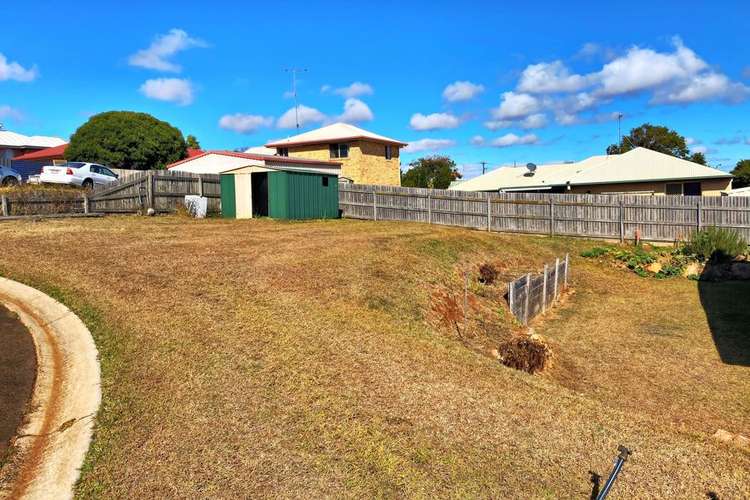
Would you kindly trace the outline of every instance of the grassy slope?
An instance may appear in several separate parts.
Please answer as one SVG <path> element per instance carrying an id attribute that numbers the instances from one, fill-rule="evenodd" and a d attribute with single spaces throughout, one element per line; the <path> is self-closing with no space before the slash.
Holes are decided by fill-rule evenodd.
<path id="1" fill-rule="evenodd" d="M 187 496 L 469 496 L 580 497 L 589 494 L 588 470 L 607 475 L 618 442 L 636 448 L 616 487 L 625 496 L 703 496 L 710 488 L 729 498 L 748 494 L 750 459 L 746 453 L 714 443 L 708 436 L 718 427 L 750 434 L 749 367 L 722 364 L 716 354 L 694 281 L 647 281 L 581 258 L 573 261 L 575 293 L 566 306 L 536 327 L 552 339 L 557 353 L 556 365 L 548 374 L 534 377 L 507 369 L 478 351 L 488 349 L 487 336 L 475 333 L 467 346 L 424 322 L 433 286 L 459 283 L 458 269 L 492 259 L 509 275 L 535 269 L 565 250 L 575 254 L 587 244 L 581 241 L 509 236 L 419 225 L 342 221 L 302 223 L 121 218 L 2 224 L 0 272 L 51 292 L 78 311 L 94 332 L 102 359 L 105 395 L 95 442 L 78 489 L 79 496 L 158 497 Z M 498 305 L 492 335 L 506 335 L 514 327 Z"/>

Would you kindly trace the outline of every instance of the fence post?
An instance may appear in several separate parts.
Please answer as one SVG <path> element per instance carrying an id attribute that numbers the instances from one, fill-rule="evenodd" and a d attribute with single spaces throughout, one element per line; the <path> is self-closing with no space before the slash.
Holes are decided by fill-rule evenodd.
<path id="1" fill-rule="evenodd" d="M 9 216 L 8 201 L 7 196 L 3 195 L 0 198 L 1 212 L 2 216 Z"/>
<path id="2" fill-rule="evenodd" d="M 524 325 L 528 324 L 529 303 L 530 289 L 531 273 L 528 273 L 526 277 L 525 290 L 526 291 L 525 295 L 524 318 Z"/>
<path id="3" fill-rule="evenodd" d="M 554 215 L 554 202 L 553 198 L 550 198 L 550 203 L 549 201 L 550 209 L 550 236 L 554 236 L 555 232 L 554 231 L 554 226 L 555 222 Z"/>
<path id="4" fill-rule="evenodd" d="M 697 204 L 697 228 L 699 232 L 702 228 L 702 197 L 698 199 Z"/>
<path id="5" fill-rule="evenodd" d="M 487 232 L 491 231 L 491 200 L 489 192 L 487 195 Z"/>
<path id="6" fill-rule="evenodd" d="M 155 209 L 155 188 L 154 183 L 155 185 L 155 179 L 152 171 L 149 171 L 147 177 L 147 195 L 149 208 Z"/>
<path id="7" fill-rule="evenodd" d="M 427 202 L 428 220 L 428 224 L 432 224 L 432 201 L 431 194 L 427 194 Z"/>
<path id="8" fill-rule="evenodd" d="M 510 310 L 512 315 L 515 315 L 514 310 L 514 281 L 510 281 L 508 284 L 508 301 L 510 306 Z"/>
<path id="9" fill-rule="evenodd" d="M 553 291 L 553 298 L 552 302 L 555 303 L 557 299 L 558 290 L 559 272 L 559 258 L 555 258 L 555 277 Z"/>
<path id="10" fill-rule="evenodd" d="M 620 198 L 619 220 L 620 222 L 620 243 L 624 243 L 625 236 L 624 221 L 624 202 L 621 196 Z"/>
<path id="11" fill-rule="evenodd" d="M 89 202 L 89 198 L 87 194 L 84 194 L 83 197 L 83 204 L 84 214 L 88 214 L 90 213 Z"/>
<path id="12" fill-rule="evenodd" d="M 373 193 L 373 220 L 377 221 L 377 194 L 374 190 Z"/>
<path id="13" fill-rule="evenodd" d="M 545 313 L 546 311 L 547 290 L 548 274 L 548 266 L 545 262 L 544 269 L 543 289 L 542 300 L 542 312 Z"/>
<path id="14" fill-rule="evenodd" d="M 566 253 L 565 258 L 565 263 L 564 284 L 564 288 L 567 288 L 568 284 L 568 279 L 569 259 L 569 254 Z"/>
<path id="15" fill-rule="evenodd" d="M 199 175 L 198 180 L 198 195 L 201 197 L 205 196 L 204 195 L 203 177 Z"/>

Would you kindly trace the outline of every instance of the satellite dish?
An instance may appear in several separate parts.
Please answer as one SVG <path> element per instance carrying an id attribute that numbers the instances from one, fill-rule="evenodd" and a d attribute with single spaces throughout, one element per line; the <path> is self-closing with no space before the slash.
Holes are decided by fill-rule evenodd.
<path id="1" fill-rule="evenodd" d="M 529 171 L 529 172 L 533 173 L 537 169 L 537 165 L 533 163 L 527 163 L 527 165 L 526 166 Z"/>

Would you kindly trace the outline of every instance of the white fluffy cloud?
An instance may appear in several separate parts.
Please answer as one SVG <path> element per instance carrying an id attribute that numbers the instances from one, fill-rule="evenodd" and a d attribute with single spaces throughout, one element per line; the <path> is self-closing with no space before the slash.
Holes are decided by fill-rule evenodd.
<path id="1" fill-rule="evenodd" d="M 524 118 L 541 110 L 542 104 L 539 99 L 531 95 L 524 93 L 518 93 L 511 91 L 502 93 L 502 100 L 500 106 L 491 110 L 492 117 L 497 120 L 514 120 Z"/>
<path id="2" fill-rule="evenodd" d="M 299 123 L 301 127 L 314 123 L 321 123 L 327 119 L 327 116 L 319 110 L 303 105 L 299 105 L 298 109 Z M 276 124 L 278 128 L 291 129 L 296 127 L 296 123 L 295 108 L 293 107 L 288 110 L 278 119 Z"/>
<path id="3" fill-rule="evenodd" d="M 445 87 L 442 95 L 445 100 L 449 102 L 456 102 L 467 101 L 472 99 L 484 91 L 484 86 L 480 84 L 475 84 L 469 81 L 457 81 Z"/>
<path id="4" fill-rule="evenodd" d="M 564 65 L 562 61 L 557 60 L 549 63 L 542 63 L 530 65 L 522 72 L 517 88 L 520 92 L 533 93 L 550 93 L 573 92 L 579 91 L 589 85 L 589 77 L 576 74 L 571 74 L 568 68 Z"/>
<path id="5" fill-rule="evenodd" d="M 10 61 L 0 52 L 0 81 L 13 80 L 21 82 L 29 82 L 34 80 L 38 76 L 38 72 L 36 66 L 29 69 L 25 68 L 16 62 Z"/>
<path id="6" fill-rule="evenodd" d="M 484 145 L 485 141 L 484 137 L 480 135 L 474 135 L 470 140 L 471 145 L 479 146 Z"/>
<path id="7" fill-rule="evenodd" d="M 410 118 L 410 125 L 413 130 L 426 131 L 442 129 L 450 129 L 458 127 L 460 124 L 460 120 L 455 116 L 449 113 L 435 113 L 427 115 L 416 113 Z"/>
<path id="8" fill-rule="evenodd" d="M 24 117 L 23 113 L 19 110 L 8 105 L 0 105 L 0 119 L 11 119 L 17 121 L 21 121 Z"/>
<path id="9" fill-rule="evenodd" d="M 173 56 L 179 52 L 195 47 L 205 47 L 206 43 L 199 39 L 190 37 L 184 30 L 178 29 L 172 29 L 166 34 L 157 36 L 148 48 L 140 50 L 129 57 L 128 61 L 130 65 L 155 70 L 169 72 L 181 72 L 181 67 L 175 63 L 169 60 Z"/>
<path id="10" fill-rule="evenodd" d="M 262 127 L 268 127 L 272 125 L 274 120 L 273 117 L 266 117 L 259 115 L 244 114 L 240 113 L 235 113 L 222 116 L 219 121 L 219 126 L 224 129 L 233 131 L 244 134 L 253 133 Z"/>
<path id="11" fill-rule="evenodd" d="M 152 99 L 176 103 L 182 106 L 191 104 L 194 99 L 194 91 L 192 83 L 188 79 L 168 78 L 159 78 L 157 79 L 150 79 L 143 83 L 140 88 L 140 92 L 147 97 Z"/>
<path id="12" fill-rule="evenodd" d="M 495 147 L 508 147 L 518 145 L 530 145 L 539 143 L 539 138 L 533 134 L 529 134 L 521 136 L 511 133 L 509 133 L 493 140 L 490 144 Z"/>
<path id="13" fill-rule="evenodd" d="M 537 113 L 529 116 L 522 120 L 519 124 L 520 127 L 524 129 L 535 129 L 545 127 L 547 124 L 547 118 L 545 114 L 541 113 Z"/>
<path id="14" fill-rule="evenodd" d="M 361 100 L 354 98 L 347 98 L 344 104 L 344 112 L 337 117 L 337 121 L 348 123 L 355 123 L 374 120 L 374 116 L 369 107 Z"/>
<path id="15" fill-rule="evenodd" d="M 357 81 L 347 86 L 338 88 L 332 91 L 336 94 L 347 98 L 353 98 L 366 95 L 372 95 L 374 91 L 371 85 Z M 331 91 L 331 85 L 325 85 L 320 89 L 324 93 Z"/>
<path id="16" fill-rule="evenodd" d="M 553 114 L 558 124 L 568 125 L 609 120 L 612 113 L 590 115 L 581 113 L 590 112 L 619 96 L 638 94 L 649 94 L 651 104 L 683 104 L 719 100 L 732 103 L 740 102 L 750 97 L 750 86 L 734 81 L 715 70 L 676 36 L 672 41 L 672 50 L 662 51 L 634 46 L 619 56 L 615 56 L 614 51 L 589 43 L 573 59 L 606 53 L 608 62 L 597 71 L 585 74 L 575 74 L 560 60 L 529 65 L 523 70 L 515 90 L 503 93 L 501 105 L 491 111 L 492 119 L 484 125 L 493 130 L 514 126 L 534 128 L 541 123 L 541 117 L 529 118 L 547 111 Z"/>
<path id="17" fill-rule="evenodd" d="M 402 151 L 406 153 L 413 153 L 425 151 L 436 151 L 454 146 L 457 143 L 453 140 L 447 139 L 431 139 L 428 138 L 410 142 Z"/>

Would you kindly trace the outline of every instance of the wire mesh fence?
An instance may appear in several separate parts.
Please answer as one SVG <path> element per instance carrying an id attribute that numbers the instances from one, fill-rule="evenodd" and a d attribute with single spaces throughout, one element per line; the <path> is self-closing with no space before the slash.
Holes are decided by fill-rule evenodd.
<path id="1" fill-rule="evenodd" d="M 521 323 L 525 325 L 536 316 L 543 313 L 556 302 L 562 292 L 568 286 L 569 264 L 569 256 L 567 253 L 563 259 L 557 258 L 554 263 L 545 265 L 542 273 L 536 275 L 529 273 L 513 281 L 508 284 L 508 299 L 511 312 Z"/>

